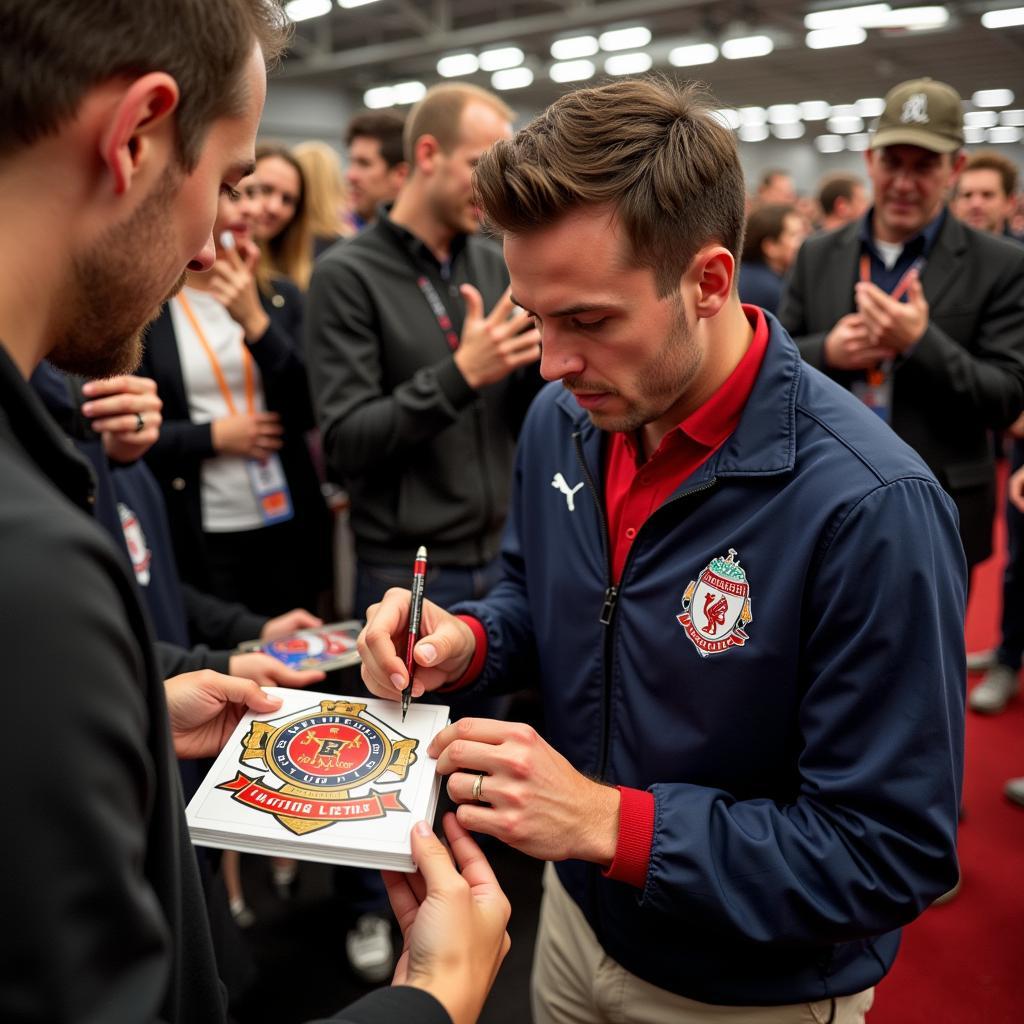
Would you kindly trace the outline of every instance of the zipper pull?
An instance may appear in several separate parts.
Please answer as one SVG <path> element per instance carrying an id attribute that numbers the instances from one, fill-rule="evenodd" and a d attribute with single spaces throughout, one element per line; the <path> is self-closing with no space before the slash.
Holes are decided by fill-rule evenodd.
<path id="1" fill-rule="evenodd" d="M 618 589 L 616 586 L 609 586 L 605 592 L 604 599 L 599 619 L 599 623 L 606 626 L 610 624 L 614 611 L 617 599 Z"/>

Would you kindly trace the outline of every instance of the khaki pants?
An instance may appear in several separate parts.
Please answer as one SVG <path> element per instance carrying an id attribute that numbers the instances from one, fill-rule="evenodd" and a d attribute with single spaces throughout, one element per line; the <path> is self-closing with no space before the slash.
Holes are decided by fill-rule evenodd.
<path id="1" fill-rule="evenodd" d="M 836 999 L 834 1016 L 831 999 L 815 1003 L 770 1007 L 719 1006 L 697 1002 L 656 987 L 631 974 L 605 954 L 581 912 L 558 879 L 551 863 L 544 870 L 544 890 L 531 979 L 531 998 L 534 1024 L 713 1024 L 862 1024 L 873 1001 L 874 989 Z"/>

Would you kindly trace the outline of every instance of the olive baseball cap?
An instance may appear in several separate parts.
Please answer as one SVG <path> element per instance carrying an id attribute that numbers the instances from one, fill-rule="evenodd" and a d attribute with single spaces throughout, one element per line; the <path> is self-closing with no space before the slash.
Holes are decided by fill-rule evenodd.
<path id="1" fill-rule="evenodd" d="M 928 78 L 922 78 L 901 83 L 890 90 L 885 99 L 885 108 L 878 121 L 870 145 L 873 150 L 893 145 L 913 145 L 938 153 L 951 153 L 964 145 L 961 97 L 951 86 Z"/>

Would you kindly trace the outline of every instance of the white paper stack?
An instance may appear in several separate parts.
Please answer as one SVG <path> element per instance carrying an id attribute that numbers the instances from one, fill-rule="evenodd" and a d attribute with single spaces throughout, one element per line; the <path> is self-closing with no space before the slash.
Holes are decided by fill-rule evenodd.
<path id="1" fill-rule="evenodd" d="M 272 689 L 284 702 L 274 716 L 246 714 L 187 808 L 188 825 L 194 844 L 298 859 L 413 872 L 409 835 L 414 821 L 433 821 L 440 787 L 434 760 L 426 756 L 428 742 L 448 723 L 449 708 L 413 702 L 403 724 L 399 702 L 315 693 L 301 690 Z"/>

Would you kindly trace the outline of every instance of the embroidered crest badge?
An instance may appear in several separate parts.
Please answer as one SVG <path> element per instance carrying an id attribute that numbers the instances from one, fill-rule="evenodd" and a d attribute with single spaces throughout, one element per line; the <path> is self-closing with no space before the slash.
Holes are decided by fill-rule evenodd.
<path id="1" fill-rule="evenodd" d="M 243 740 L 240 761 L 271 773 L 274 782 L 268 784 L 266 775 L 251 776 L 239 770 L 235 778 L 216 787 L 231 792 L 233 798 L 247 806 L 273 815 L 283 827 L 300 836 L 343 821 L 383 817 L 388 811 L 408 811 L 400 801 L 398 791 L 377 791 L 369 785 L 375 781 L 403 782 L 416 758 L 417 740 L 402 736 L 366 712 L 365 703 L 325 700 L 282 723 L 255 721 Z M 363 795 L 354 797 L 352 792 L 368 787 Z"/>
<path id="2" fill-rule="evenodd" d="M 745 572 L 736 558 L 737 550 L 729 548 L 727 557 L 714 557 L 696 579 L 689 582 L 682 599 L 683 613 L 676 618 L 702 657 L 723 652 L 734 646 L 743 647 L 749 638 L 744 629 L 752 620 L 749 586 Z"/>

